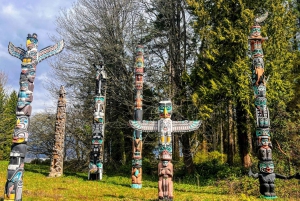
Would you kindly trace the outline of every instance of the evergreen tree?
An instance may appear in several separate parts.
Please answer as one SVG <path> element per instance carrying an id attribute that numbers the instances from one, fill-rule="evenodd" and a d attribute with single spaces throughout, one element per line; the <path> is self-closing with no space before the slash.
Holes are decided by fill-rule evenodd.
<path id="1" fill-rule="evenodd" d="M 2 83 L 0 81 L 0 160 L 3 160 L 4 158 L 3 153 L 4 155 L 5 150 L 4 149 L 5 143 L 6 141 L 5 136 L 4 121 L 3 123 L 4 117 L 4 112 L 5 96 L 4 87 Z"/>
<path id="2" fill-rule="evenodd" d="M 200 112 L 200 116 L 206 119 L 218 110 L 224 111 L 220 114 L 226 123 L 224 127 L 225 134 L 223 139 L 224 145 L 224 150 L 227 154 L 228 163 L 232 166 L 235 152 L 235 144 L 237 140 L 235 133 L 234 124 L 235 119 L 234 112 L 236 109 L 247 115 L 251 114 L 250 109 L 251 95 L 249 78 L 250 72 L 249 61 L 247 57 L 248 43 L 247 38 L 249 33 L 248 29 L 252 23 L 253 16 L 251 11 L 240 1 L 230 0 L 232 1 L 221 1 L 217 0 L 207 1 L 195 1 L 191 0 L 187 2 L 191 7 L 196 19 L 194 26 L 201 39 L 200 52 L 197 67 L 190 78 L 195 91 L 193 98 L 194 102 L 198 105 Z M 248 149 L 248 138 L 240 147 L 242 149 Z M 237 124 L 246 125 L 245 120 L 238 119 Z M 215 119 L 211 119 L 207 123 L 214 123 Z M 250 164 L 247 160 L 243 164 Z M 246 134 L 247 137 L 247 130 L 245 130 Z M 246 150 L 247 155 L 249 150 Z"/>
<path id="3" fill-rule="evenodd" d="M 235 142 L 239 143 L 239 150 L 245 167 L 250 166 L 249 148 L 251 148 L 251 132 L 250 128 L 251 122 L 254 122 L 253 115 L 253 105 L 254 101 L 249 81 L 250 69 L 250 61 L 247 57 L 247 38 L 249 34 L 249 28 L 254 22 L 254 14 L 262 14 L 262 9 L 269 11 L 269 17 L 262 27 L 263 34 L 269 36 L 269 40 L 264 44 L 263 48 L 265 56 L 265 74 L 271 76 L 267 89 L 268 107 L 270 108 L 271 124 L 274 131 L 282 125 L 287 119 L 288 114 L 286 104 L 290 102 L 293 95 L 293 86 L 291 76 L 292 63 L 295 58 L 295 54 L 292 50 L 291 42 L 294 37 L 295 17 L 291 8 L 290 2 L 280 0 L 257 2 L 232 0 L 228 1 L 210 0 L 212 1 L 201 1 L 187 0 L 196 19 L 194 26 L 201 38 L 200 52 L 197 67 L 190 79 L 192 79 L 195 92 L 193 96 L 194 102 L 199 105 L 200 115 L 205 117 L 209 117 L 219 109 L 225 111 L 224 116 L 227 120 L 226 133 L 224 150 L 228 157 L 228 163 L 233 165 L 233 157 L 236 151 L 235 146 Z M 235 125 L 237 130 L 237 139 L 234 131 Z M 214 120 L 209 119 L 208 123 Z"/>
<path id="4" fill-rule="evenodd" d="M 294 40 L 299 29 L 297 26 L 297 14 L 293 8 L 292 1 L 273 0 L 275 1 L 267 1 L 265 5 L 270 13 L 268 19 L 264 25 L 263 30 L 269 38 L 264 47 L 266 71 L 266 75 L 270 76 L 267 85 L 267 95 L 268 105 L 270 109 L 270 115 L 271 131 L 273 142 L 279 149 L 274 150 L 275 157 L 273 157 L 276 163 L 282 162 L 288 164 L 292 157 L 294 163 L 300 159 L 295 154 L 299 148 L 298 141 L 299 132 L 296 128 L 300 126 L 298 119 L 299 115 L 296 100 L 299 100 L 299 86 L 298 81 L 300 71 L 294 67 L 297 62 L 299 53 L 298 49 L 295 45 Z"/>
<path id="5" fill-rule="evenodd" d="M 7 160 L 9 159 L 12 142 L 12 137 L 16 123 L 16 116 L 17 98 L 18 100 L 17 92 L 15 91 L 13 91 L 10 95 L 6 102 L 4 106 L 3 117 L 3 127 L 4 131 L 3 136 L 3 140 L 2 149 L 3 153 L 2 154 L 3 160 Z"/>
<path id="6" fill-rule="evenodd" d="M 6 74 L 5 73 L 0 71 L 0 160 L 3 160 L 4 158 L 3 156 L 5 152 L 4 148 L 6 145 L 6 140 L 4 124 L 4 112 L 5 104 L 7 97 L 5 91 L 5 86 L 7 78 Z"/>

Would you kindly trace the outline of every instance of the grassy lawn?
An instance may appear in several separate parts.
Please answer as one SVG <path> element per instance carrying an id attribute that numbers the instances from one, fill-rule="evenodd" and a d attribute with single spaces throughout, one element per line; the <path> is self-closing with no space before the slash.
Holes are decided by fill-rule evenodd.
<path id="1" fill-rule="evenodd" d="M 111 176 L 103 175 L 103 181 L 87 181 L 87 173 L 73 173 L 65 172 L 64 176 L 59 178 L 48 178 L 49 168 L 47 165 L 43 165 L 25 164 L 25 168 L 23 192 L 23 201 L 76 201 L 80 200 L 93 201 L 116 201 L 114 200 L 131 201 L 145 200 L 152 201 L 157 200 L 157 183 L 156 179 L 143 176 L 143 189 L 130 189 L 131 182 L 130 177 L 130 173 L 128 173 L 128 177 L 124 176 Z M 202 183 L 201 178 L 197 182 L 196 178 L 183 181 L 175 178 L 174 187 L 174 200 L 183 201 L 234 201 L 245 201 L 260 200 L 258 189 L 259 181 L 244 176 L 243 178 L 236 178 Z M 299 180 L 287 180 L 289 181 L 276 180 L 276 190 L 279 201 L 295 200 L 300 200 L 300 195 Z M 0 188 L 4 189 L 6 178 L 6 170 L 8 165 L 8 161 L 0 161 Z M 3 189 L 0 195 L 0 200 L 3 200 Z"/>

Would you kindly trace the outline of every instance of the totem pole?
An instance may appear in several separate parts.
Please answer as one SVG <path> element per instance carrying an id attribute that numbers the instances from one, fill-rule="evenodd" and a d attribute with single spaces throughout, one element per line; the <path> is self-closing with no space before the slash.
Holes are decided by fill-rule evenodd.
<path id="1" fill-rule="evenodd" d="M 93 116 L 92 135 L 93 133 L 92 141 L 92 145 L 90 154 L 90 158 L 88 178 L 90 180 L 102 180 L 103 166 L 103 147 L 104 135 L 105 113 L 106 90 L 106 81 L 107 77 L 102 60 L 99 64 L 93 64 L 96 71 L 96 84 L 94 100 L 94 112 Z"/>
<path id="2" fill-rule="evenodd" d="M 201 125 L 201 121 L 171 121 L 172 109 L 172 102 L 169 100 L 164 100 L 159 102 L 159 108 L 158 108 L 160 119 L 157 121 L 129 121 L 130 126 L 136 130 L 146 132 L 159 132 L 159 157 L 160 161 L 158 165 L 158 174 L 159 178 L 158 185 L 158 200 L 173 200 L 173 164 L 171 163 L 172 157 L 172 133 L 190 132 L 198 129 Z"/>
<path id="3" fill-rule="evenodd" d="M 63 172 L 64 149 L 65 130 L 66 116 L 66 100 L 65 95 L 66 93 L 63 85 L 60 89 L 59 92 L 59 98 L 58 102 L 56 119 L 55 130 L 55 142 L 53 148 L 53 152 L 50 166 L 50 170 L 49 177 L 58 177 L 62 176 Z"/>
<path id="4" fill-rule="evenodd" d="M 11 149 L 10 155 L 10 159 L 7 172 L 7 181 L 5 187 L 4 200 L 12 200 L 17 201 L 22 200 L 23 174 L 24 172 L 24 161 L 27 151 L 26 146 L 28 138 L 28 133 L 29 121 L 32 109 L 31 104 L 33 97 L 34 81 L 36 73 L 36 65 L 43 60 L 60 52 L 63 50 L 64 44 L 63 40 L 52 46 L 47 47 L 38 52 L 38 43 L 37 34 L 28 34 L 26 43 L 27 51 L 19 47 L 15 47 L 12 43 L 9 43 L 8 48 L 8 52 L 13 56 L 21 60 L 20 89 L 18 95 L 18 99 L 16 111 L 17 118 L 12 140 L 13 143 Z"/>
<path id="5" fill-rule="evenodd" d="M 289 179 L 293 177 L 288 177 L 274 173 L 274 164 L 272 160 L 272 147 L 270 131 L 270 125 L 269 110 L 267 106 L 266 91 L 266 82 L 264 72 L 264 63 L 263 56 L 262 44 L 268 37 L 261 37 L 261 26 L 258 24 L 263 21 L 268 17 L 268 12 L 260 17 L 255 19 L 255 25 L 251 27 L 250 35 L 248 39 L 250 44 L 251 55 L 252 61 L 252 83 L 254 92 L 255 100 L 256 128 L 256 142 L 258 154 L 257 154 L 259 161 L 258 165 L 259 173 L 253 174 L 250 168 L 249 175 L 255 178 L 259 178 L 260 186 L 260 192 L 264 198 L 271 199 L 277 198 L 275 191 L 275 183 L 274 185 L 275 178 L 285 179 Z"/>
<path id="6" fill-rule="evenodd" d="M 143 86 L 144 64 L 144 51 L 143 46 L 139 45 L 138 45 L 136 49 L 137 57 L 136 55 L 135 72 L 135 89 L 136 93 L 135 97 L 134 118 L 135 121 L 142 121 L 143 115 L 142 105 L 143 97 Z M 138 189 L 142 188 L 142 131 L 136 130 L 134 130 L 133 135 L 133 143 L 132 147 L 133 147 L 132 153 L 133 151 L 132 168 L 132 182 L 131 187 L 134 188 Z"/>

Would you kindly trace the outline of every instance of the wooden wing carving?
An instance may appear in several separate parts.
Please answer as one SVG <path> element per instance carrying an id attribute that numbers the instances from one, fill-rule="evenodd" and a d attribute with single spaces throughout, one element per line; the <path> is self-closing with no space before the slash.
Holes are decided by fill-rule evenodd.
<path id="1" fill-rule="evenodd" d="M 24 56 L 25 56 L 26 52 L 25 50 L 19 47 L 14 46 L 11 42 L 9 42 L 8 49 L 9 54 L 21 60 L 23 60 Z"/>
<path id="2" fill-rule="evenodd" d="M 144 132 L 157 132 L 158 130 L 158 121 L 134 121 L 130 120 L 129 123 L 132 128 L 136 130 L 138 130 Z"/>
<path id="3" fill-rule="evenodd" d="M 176 133 L 181 132 L 188 132 L 196 130 L 199 128 L 202 122 L 203 121 L 172 121 L 172 132 L 178 132 Z"/>
<path id="4" fill-rule="evenodd" d="M 49 57 L 59 53 L 63 50 L 64 46 L 64 41 L 62 40 L 60 41 L 54 45 L 53 46 L 49 46 L 39 51 L 38 62 L 40 62 L 45 59 Z"/>

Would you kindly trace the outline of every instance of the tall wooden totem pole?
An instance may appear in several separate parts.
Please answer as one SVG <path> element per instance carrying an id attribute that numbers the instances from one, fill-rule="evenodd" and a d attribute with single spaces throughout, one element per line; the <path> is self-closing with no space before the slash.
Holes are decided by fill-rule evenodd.
<path id="1" fill-rule="evenodd" d="M 52 158 L 51 160 L 49 177 L 58 177 L 62 176 L 63 172 L 64 149 L 65 130 L 66 116 L 66 99 L 65 97 L 66 93 L 63 85 L 60 89 L 59 92 L 59 96 L 57 108 L 56 122 L 55 127 L 55 142 L 53 148 Z"/>
<path id="2" fill-rule="evenodd" d="M 90 158 L 88 178 L 90 180 L 102 180 L 103 166 L 103 145 L 104 137 L 105 115 L 106 92 L 106 81 L 107 77 L 106 73 L 104 69 L 104 65 L 102 61 L 100 61 L 99 64 L 93 64 L 96 71 L 96 77 L 95 75 L 96 84 L 94 100 L 94 112 L 93 116 L 92 135 L 93 133 L 92 140 L 92 145 L 90 154 Z"/>
<path id="3" fill-rule="evenodd" d="M 171 121 L 172 109 L 172 102 L 169 100 L 164 100 L 159 102 L 159 108 L 158 108 L 160 119 L 157 121 L 139 121 L 135 120 L 133 121 L 129 121 L 130 126 L 136 130 L 146 132 L 159 132 L 159 157 L 160 161 L 158 165 L 158 174 L 159 178 L 158 185 L 158 200 L 173 200 L 173 174 L 172 153 L 172 134 L 175 133 L 188 132 L 196 130 L 200 127 L 201 121 Z"/>
<path id="4" fill-rule="evenodd" d="M 250 35 L 248 39 L 250 44 L 251 55 L 252 61 L 252 83 L 254 92 L 255 100 L 256 128 L 256 143 L 258 154 L 257 154 L 259 161 L 258 165 L 259 173 L 253 174 L 250 168 L 249 175 L 259 179 L 260 185 L 260 192 L 264 198 L 271 199 L 277 198 L 275 191 L 275 183 L 274 185 L 275 178 L 286 179 L 293 178 L 277 174 L 274 171 L 274 164 L 272 158 L 272 147 L 270 129 L 270 123 L 269 110 L 267 106 L 266 89 L 266 82 L 264 72 L 265 67 L 263 57 L 262 43 L 268 38 L 261 36 L 261 27 L 259 23 L 264 21 L 267 17 L 269 13 L 267 13 L 255 19 L 255 25 L 251 27 Z"/>
<path id="5" fill-rule="evenodd" d="M 143 115 L 142 105 L 143 99 L 143 86 L 144 64 L 144 50 L 143 46 L 139 45 L 138 45 L 136 49 L 136 53 L 135 72 L 135 90 L 136 94 L 135 97 L 134 118 L 135 121 L 142 121 Z M 131 187 L 134 188 L 138 189 L 142 188 L 142 131 L 138 130 L 134 130 L 133 135 L 133 143 L 132 147 L 133 147 L 132 153 L 133 151 L 132 168 L 132 182 Z"/>
<path id="6" fill-rule="evenodd" d="M 17 118 L 12 140 L 13 144 L 11 148 L 10 157 L 7 173 L 7 181 L 5 187 L 4 200 L 13 200 L 18 201 L 22 200 L 23 175 L 24 171 L 24 161 L 27 151 L 26 146 L 28 138 L 28 133 L 29 121 L 32 109 L 31 104 L 33 97 L 34 81 L 36 74 L 36 67 L 39 62 L 62 51 L 64 46 L 63 40 L 52 46 L 48 46 L 40 51 L 37 50 L 38 46 L 38 41 L 37 34 L 28 34 L 26 43 L 27 51 L 19 47 L 15 47 L 12 43 L 9 43 L 8 48 L 8 52 L 13 56 L 21 60 L 22 61 L 21 66 L 20 85 L 20 89 L 18 95 L 18 99 L 16 111 Z"/>

